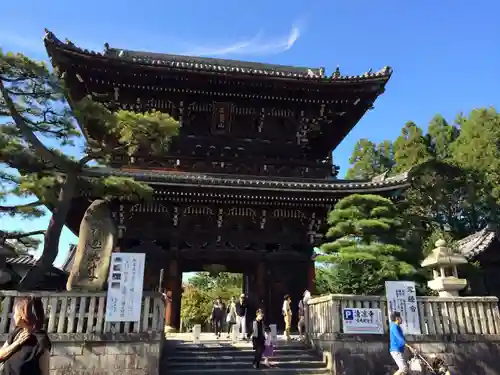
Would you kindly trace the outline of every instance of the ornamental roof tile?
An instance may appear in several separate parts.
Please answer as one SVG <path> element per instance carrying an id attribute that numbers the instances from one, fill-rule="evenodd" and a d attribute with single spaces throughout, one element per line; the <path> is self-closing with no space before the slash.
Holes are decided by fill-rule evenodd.
<path id="1" fill-rule="evenodd" d="M 487 250 L 492 243 L 498 238 L 498 231 L 492 226 L 488 226 L 481 230 L 458 241 L 456 245 L 461 254 L 465 256 L 466 258 L 471 259 Z"/>
<path id="2" fill-rule="evenodd" d="M 362 192 L 367 190 L 374 191 L 385 191 L 408 186 L 408 173 L 404 173 L 384 179 L 374 180 L 347 180 L 301 179 L 269 177 L 216 174 L 181 172 L 137 169 L 93 168 L 85 169 L 85 175 L 89 177 L 98 177 L 112 175 L 124 177 L 130 177 L 138 180 L 155 184 L 180 185 L 191 185 L 213 187 L 237 187 L 260 190 L 265 190 L 304 191 L 331 193 L 340 192 Z"/>
<path id="3" fill-rule="evenodd" d="M 224 59 L 145 52 L 115 48 L 111 48 L 106 42 L 104 46 L 104 52 L 102 53 L 80 48 L 70 41 L 61 41 L 51 32 L 46 29 L 44 41 L 50 57 L 54 47 L 68 51 L 105 59 L 118 60 L 142 65 L 161 66 L 170 68 L 194 71 L 202 71 L 226 74 L 231 73 L 258 76 L 299 79 L 314 82 L 331 82 L 346 83 L 364 81 L 380 81 L 387 82 L 392 73 L 392 68 L 387 66 L 375 72 L 370 70 L 361 75 L 348 76 L 342 75 L 338 66 L 333 74 L 326 76 L 324 68 L 317 68 L 299 67 Z"/>

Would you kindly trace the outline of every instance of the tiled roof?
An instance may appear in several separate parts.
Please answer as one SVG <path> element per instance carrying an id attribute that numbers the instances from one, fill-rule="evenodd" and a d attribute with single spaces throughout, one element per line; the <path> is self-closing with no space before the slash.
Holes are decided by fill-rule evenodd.
<path id="1" fill-rule="evenodd" d="M 494 227 L 488 226 L 482 230 L 477 232 L 462 239 L 457 242 L 457 247 L 460 252 L 467 258 L 473 258 L 484 251 L 492 244 L 494 240 L 498 238 L 498 232 Z"/>
<path id="2" fill-rule="evenodd" d="M 362 192 L 366 190 L 374 191 L 384 191 L 408 186 L 408 173 L 404 173 L 392 177 L 382 178 L 377 177 L 372 180 L 359 181 L 345 180 L 333 180 L 301 179 L 269 177 L 260 177 L 202 173 L 177 172 L 167 171 L 132 169 L 125 170 L 112 168 L 89 168 L 85 170 L 85 175 L 91 177 L 98 177 L 112 175 L 123 177 L 129 177 L 140 181 L 168 185 L 186 185 L 226 187 L 238 187 L 259 190 L 272 190 L 279 189 L 285 191 L 304 191 L 332 193 L 339 192 Z"/>
<path id="3" fill-rule="evenodd" d="M 226 74 L 231 73 L 284 78 L 300 79 L 313 81 L 332 82 L 375 81 L 387 81 L 392 73 L 392 69 L 387 66 L 376 72 L 368 71 L 362 75 L 348 76 L 341 75 L 338 67 L 331 76 L 326 76 L 324 68 L 317 68 L 297 67 L 222 59 L 144 52 L 115 48 L 111 48 L 105 43 L 105 51 L 101 53 L 80 48 L 69 41 L 62 42 L 51 32 L 46 30 L 44 41 L 50 56 L 54 46 L 68 51 L 105 59 L 117 60 L 144 65 L 159 66 L 194 71 L 203 71 Z"/>
<path id="4" fill-rule="evenodd" d="M 9 264 L 14 265 L 18 265 L 35 266 L 36 264 L 36 260 L 33 256 L 29 255 L 21 255 L 23 256 L 15 257 L 10 257 L 6 258 L 6 263 Z"/>
<path id="5" fill-rule="evenodd" d="M 37 259 L 30 255 L 20 255 L 22 256 L 14 257 L 7 257 L 6 260 L 6 264 L 13 265 L 22 265 L 30 267 L 36 266 Z M 60 269 L 56 267 L 52 267 L 52 272 L 63 273 Z"/>

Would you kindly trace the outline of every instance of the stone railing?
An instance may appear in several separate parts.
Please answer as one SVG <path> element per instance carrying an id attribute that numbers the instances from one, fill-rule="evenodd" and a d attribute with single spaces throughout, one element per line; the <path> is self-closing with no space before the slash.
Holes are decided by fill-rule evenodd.
<path id="1" fill-rule="evenodd" d="M 74 334 L 87 335 L 147 333 L 149 334 L 162 333 L 164 329 L 165 307 L 161 294 L 154 292 L 144 292 L 142 302 L 141 318 L 139 322 L 129 322 L 109 323 L 105 322 L 106 292 L 89 293 L 85 292 L 40 292 L 24 293 L 12 291 L 0 291 L 1 304 L 0 321 L 0 334 L 6 334 L 14 328 L 13 307 L 16 299 L 28 296 L 34 296 L 41 297 L 45 308 L 47 333 L 52 334 Z"/>
<path id="2" fill-rule="evenodd" d="M 457 297 L 453 298 L 437 297 L 417 297 L 420 321 L 421 335 L 459 334 L 488 335 L 500 335 L 500 315 L 498 305 L 498 299 L 494 297 Z M 342 320 L 342 309 L 347 307 L 366 308 L 378 308 L 382 309 L 385 333 L 388 329 L 387 304 L 385 297 L 373 296 L 341 295 L 329 295 L 309 299 L 306 314 L 306 325 L 309 338 L 319 337 L 324 334 L 343 333 Z"/>

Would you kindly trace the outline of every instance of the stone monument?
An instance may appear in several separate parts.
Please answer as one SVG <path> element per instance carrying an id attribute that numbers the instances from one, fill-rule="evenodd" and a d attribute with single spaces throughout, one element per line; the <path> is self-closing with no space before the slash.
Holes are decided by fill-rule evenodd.
<path id="1" fill-rule="evenodd" d="M 435 244 L 436 248 L 424 260 L 421 264 L 422 267 L 431 268 L 433 272 L 433 280 L 429 281 L 428 284 L 429 288 L 438 292 L 440 297 L 459 297 L 459 291 L 464 289 L 467 284 L 467 280 L 458 277 L 458 273 L 457 266 L 468 263 L 468 262 L 464 256 L 458 253 L 454 252 L 451 248 L 446 246 L 446 242 L 443 240 L 438 240 Z"/>
<path id="2" fill-rule="evenodd" d="M 114 221 L 107 201 L 103 200 L 96 200 L 87 208 L 79 228 L 79 238 L 75 258 L 67 284 L 66 289 L 69 291 L 89 291 L 94 292 L 104 290 L 107 280 L 111 255 L 115 246 L 117 238 L 117 227 Z"/>

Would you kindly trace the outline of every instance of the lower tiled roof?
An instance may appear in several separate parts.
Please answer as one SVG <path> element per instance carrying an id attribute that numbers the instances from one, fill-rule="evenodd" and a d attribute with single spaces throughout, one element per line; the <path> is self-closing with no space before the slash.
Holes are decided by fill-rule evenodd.
<path id="1" fill-rule="evenodd" d="M 377 177 L 371 180 L 360 181 L 348 180 L 301 179 L 270 177 L 229 175 L 151 170 L 135 169 L 95 168 L 89 168 L 85 170 L 85 175 L 89 177 L 100 177 L 113 175 L 123 177 L 129 177 L 137 180 L 154 184 L 175 185 L 191 185 L 211 187 L 237 187 L 260 190 L 273 190 L 278 189 L 286 191 L 309 191 L 329 193 L 345 193 L 386 191 L 408 186 L 408 173 L 404 173 L 391 177 L 383 178 Z"/>
<path id="2" fill-rule="evenodd" d="M 6 264 L 11 265 L 22 265 L 30 267 L 32 267 L 36 266 L 37 260 L 37 259 L 30 255 L 20 255 L 22 256 L 12 257 L 7 257 L 6 260 Z M 64 273 L 65 272 L 56 267 L 52 267 L 52 272 L 60 273 Z"/>
<path id="3" fill-rule="evenodd" d="M 494 227 L 488 226 L 482 230 L 477 232 L 462 239 L 457 242 L 457 247 L 460 252 L 467 258 L 473 258 L 488 249 L 488 248 L 498 237 L 498 232 Z"/>

